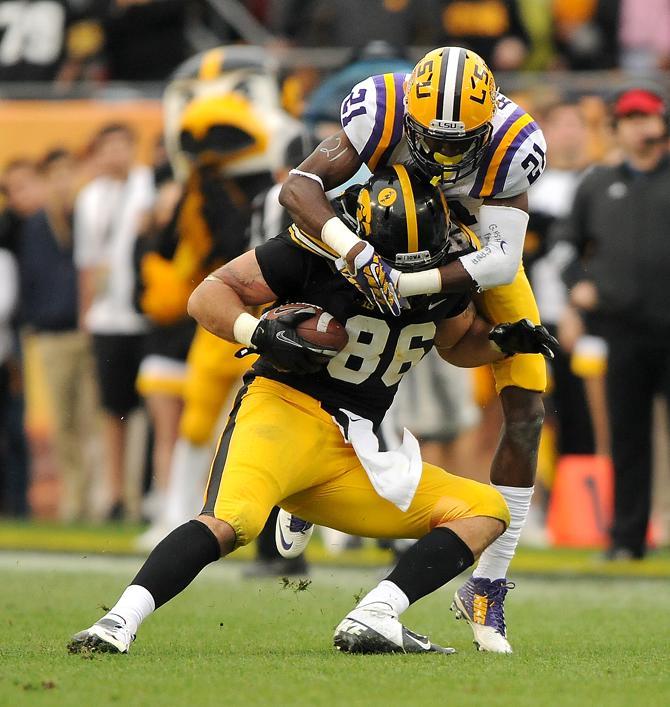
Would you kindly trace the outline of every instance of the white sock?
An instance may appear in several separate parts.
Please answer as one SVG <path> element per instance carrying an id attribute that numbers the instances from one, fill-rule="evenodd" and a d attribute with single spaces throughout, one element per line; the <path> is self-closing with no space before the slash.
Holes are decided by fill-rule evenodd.
<path id="1" fill-rule="evenodd" d="M 111 618 L 117 621 L 119 616 L 124 620 L 126 627 L 135 635 L 139 626 L 145 618 L 151 614 L 155 609 L 155 604 L 154 599 L 147 589 L 138 585 L 130 585 L 125 590 L 115 605 L 103 618 Z"/>
<path id="2" fill-rule="evenodd" d="M 510 511 L 511 521 L 507 530 L 488 547 L 483 552 L 473 573 L 473 577 L 483 577 L 493 580 L 507 577 L 508 568 L 513 558 L 524 525 L 528 514 L 534 489 L 533 487 L 519 487 L 492 485 L 503 495 Z"/>
<path id="3" fill-rule="evenodd" d="M 409 600 L 404 592 L 394 583 L 387 580 L 383 580 L 373 589 L 359 601 L 357 608 L 359 608 L 374 603 L 384 603 L 390 605 L 393 609 L 397 617 L 409 607 Z"/>
<path id="4" fill-rule="evenodd" d="M 196 445 L 183 438 L 179 438 L 176 443 L 170 470 L 170 477 L 166 497 L 164 512 L 161 517 L 162 522 L 172 530 L 197 515 L 201 509 L 204 489 L 211 462 L 210 445 Z"/>

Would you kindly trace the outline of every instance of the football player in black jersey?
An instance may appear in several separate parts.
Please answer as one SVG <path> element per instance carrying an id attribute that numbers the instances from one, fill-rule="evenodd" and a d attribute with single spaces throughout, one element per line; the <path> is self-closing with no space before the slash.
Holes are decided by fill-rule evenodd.
<path id="1" fill-rule="evenodd" d="M 510 516 L 502 495 L 490 486 L 456 476 L 422 461 L 417 441 L 408 433 L 400 449 L 379 453 L 375 432 L 404 373 L 434 345 L 444 358 L 461 365 L 480 365 L 516 352 L 545 352 L 550 340 L 542 329 L 524 321 L 491 327 L 478 316 L 467 294 L 422 296 L 406 301 L 399 317 L 369 307 L 366 300 L 339 275 L 335 264 L 298 246 L 288 231 L 216 270 L 195 290 L 188 311 L 210 332 L 261 354 L 238 396 L 214 458 L 201 515 L 171 532 L 154 550 L 115 606 L 101 620 L 73 637 L 69 648 L 127 652 L 139 625 L 147 615 L 182 591 L 206 565 L 250 542 L 260 531 L 275 504 L 305 520 L 356 535 L 419 539 L 388 576 L 337 626 L 334 641 L 337 648 L 353 652 L 452 652 L 405 628 L 398 617 L 410 604 L 440 587 L 473 563 L 476 556 L 504 531 Z M 412 180 L 402 165 L 379 171 L 357 195 L 346 195 L 340 205 L 346 211 L 347 199 L 355 200 L 357 225 L 378 251 L 398 268 L 414 271 L 444 263 L 472 247 L 467 236 L 450 226 L 447 206 L 438 189 Z M 252 316 L 246 308 L 268 302 L 283 303 L 307 302 L 325 310 L 347 328 L 348 342 L 341 351 L 316 346 L 297 334 L 296 325 L 316 311 L 308 305 L 269 318 Z"/>

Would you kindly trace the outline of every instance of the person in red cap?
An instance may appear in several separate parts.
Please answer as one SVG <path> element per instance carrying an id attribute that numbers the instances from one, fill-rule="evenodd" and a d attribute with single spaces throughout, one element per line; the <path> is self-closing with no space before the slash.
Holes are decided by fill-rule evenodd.
<path id="1" fill-rule="evenodd" d="M 614 110 L 615 117 L 628 117 L 636 115 L 641 116 L 652 115 L 665 116 L 666 110 L 665 102 L 661 96 L 653 91 L 642 88 L 633 88 L 621 93 L 615 103 Z"/>
<path id="2" fill-rule="evenodd" d="M 610 546 L 605 557 L 611 559 L 638 559 L 644 557 L 651 503 L 652 417 L 653 399 L 659 393 L 670 399 L 670 211 L 670 161 L 668 157 L 668 115 L 665 100 L 656 91 L 645 88 L 631 88 L 618 96 L 613 105 L 613 129 L 623 160 L 618 166 L 597 166 L 586 175 L 577 191 L 572 212 L 562 237 L 574 245 L 582 267 L 571 270 L 578 274 L 570 281 L 572 305 L 593 320 L 594 315 L 608 346 L 607 395 L 615 481 L 615 504 Z"/>

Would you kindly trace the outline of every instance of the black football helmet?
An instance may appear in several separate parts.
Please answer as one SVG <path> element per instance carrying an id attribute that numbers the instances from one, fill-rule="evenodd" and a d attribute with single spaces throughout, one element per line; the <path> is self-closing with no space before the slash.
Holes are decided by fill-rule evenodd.
<path id="1" fill-rule="evenodd" d="M 475 249 L 469 238 L 451 223 L 447 202 L 440 189 L 416 177 L 401 163 L 377 170 L 363 186 L 345 193 L 342 202 L 351 223 L 355 212 L 355 225 L 358 235 L 371 243 L 379 255 L 396 269 L 405 272 L 415 272 L 443 265 Z"/>

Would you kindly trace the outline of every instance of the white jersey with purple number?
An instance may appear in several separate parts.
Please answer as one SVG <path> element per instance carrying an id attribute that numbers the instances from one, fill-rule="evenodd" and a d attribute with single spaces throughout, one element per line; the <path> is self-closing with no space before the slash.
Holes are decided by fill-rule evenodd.
<path id="1" fill-rule="evenodd" d="M 493 121 L 493 134 L 479 167 L 471 174 L 453 183 L 443 185 L 444 192 L 457 219 L 480 235 L 477 221 L 478 211 L 485 198 L 509 198 L 525 192 L 544 170 L 546 162 L 546 144 L 541 129 L 529 114 L 503 95 L 498 93 L 497 106 Z M 404 96 L 404 85 L 409 75 L 396 73 L 372 76 L 356 85 L 341 105 L 341 124 L 349 140 L 372 172 L 379 166 L 412 162 L 403 128 L 405 115 Z"/>

